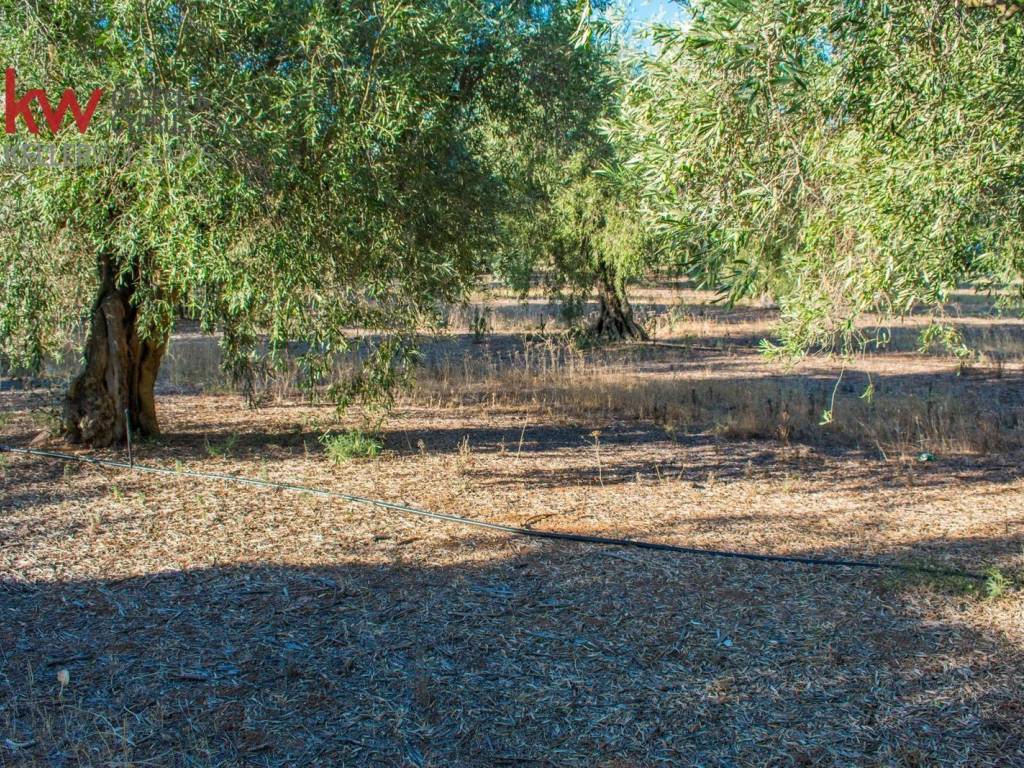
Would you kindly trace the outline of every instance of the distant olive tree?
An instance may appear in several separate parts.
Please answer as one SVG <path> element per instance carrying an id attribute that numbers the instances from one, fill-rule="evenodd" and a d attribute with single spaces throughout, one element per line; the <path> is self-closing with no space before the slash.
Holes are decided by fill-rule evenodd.
<path id="1" fill-rule="evenodd" d="M 628 286 L 641 276 L 656 254 L 655 241 L 641 214 L 638 189 L 620 164 L 617 148 L 605 127 L 617 115 L 628 66 L 616 23 L 603 14 L 610 10 L 607 3 L 595 3 L 586 7 L 597 15 L 585 45 L 577 45 L 572 106 L 561 114 L 555 131 L 534 142 L 498 142 L 495 148 L 512 170 L 508 181 L 518 203 L 504 220 L 503 237 L 493 259 L 494 270 L 524 294 L 538 277 L 551 297 L 573 311 L 593 296 L 599 308 L 588 331 L 610 339 L 647 339 L 647 333 L 634 316 L 628 297 Z M 566 17 L 564 32 L 580 42 L 579 18 Z"/>
<path id="2" fill-rule="evenodd" d="M 636 207 L 636 201 L 613 176 L 614 158 L 602 156 L 591 149 L 560 160 L 547 183 L 544 204 L 538 205 L 517 254 L 527 258 L 526 269 L 514 276 L 513 282 L 525 290 L 528 276 L 541 273 L 550 294 L 564 302 L 567 308 L 580 307 L 588 298 L 597 297 L 597 313 L 586 330 L 596 336 L 611 339 L 648 339 L 648 334 L 635 317 L 628 296 L 628 286 L 641 277 L 651 262 L 656 248 Z"/>

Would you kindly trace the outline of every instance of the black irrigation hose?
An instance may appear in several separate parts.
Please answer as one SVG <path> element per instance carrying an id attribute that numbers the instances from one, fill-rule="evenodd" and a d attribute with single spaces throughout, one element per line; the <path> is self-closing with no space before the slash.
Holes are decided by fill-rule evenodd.
<path id="1" fill-rule="evenodd" d="M 985 581 L 986 575 L 960 570 L 869 561 L 774 555 L 696 548 L 646 541 L 541 530 L 507 525 L 425 510 L 401 504 L 335 491 L 224 474 L 172 469 L 75 455 L 62 452 L 20 448 L 0 444 L 0 451 L 66 461 L 75 461 L 94 465 L 156 474 L 212 480 L 304 493 L 317 496 L 340 499 L 351 503 L 379 507 L 425 518 L 502 532 L 512 535 L 562 541 L 624 547 L 710 557 L 729 558 L 765 562 L 793 563 L 807 565 L 893 570 Z"/>

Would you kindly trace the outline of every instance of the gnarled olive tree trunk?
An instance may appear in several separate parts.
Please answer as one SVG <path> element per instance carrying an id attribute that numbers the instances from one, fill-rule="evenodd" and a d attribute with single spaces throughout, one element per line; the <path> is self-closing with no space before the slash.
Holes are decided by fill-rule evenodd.
<path id="1" fill-rule="evenodd" d="M 642 326 L 635 321 L 631 307 L 625 295 L 619 292 L 607 266 L 602 266 L 599 272 L 597 289 L 599 304 L 599 314 L 592 330 L 595 335 L 616 339 L 626 339 L 649 340 L 649 336 Z"/>
<path id="2" fill-rule="evenodd" d="M 86 345 L 84 369 L 73 381 L 66 395 L 63 417 L 63 430 L 68 441 L 102 447 L 125 441 L 126 435 L 126 413 L 134 435 L 151 436 L 159 433 L 154 400 L 154 385 L 167 342 L 140 338 L 137 308 L 131 304 L 136 284 L 118 284 L 114 262 L 108 255 L 100 258 L 100 288 L 92 310 L 90 329 Z"/>

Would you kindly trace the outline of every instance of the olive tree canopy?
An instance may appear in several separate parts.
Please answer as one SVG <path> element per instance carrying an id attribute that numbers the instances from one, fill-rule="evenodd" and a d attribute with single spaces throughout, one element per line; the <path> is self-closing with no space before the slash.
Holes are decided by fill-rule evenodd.
<path id="1" fill-rule="evenodd" d="M 1013 12 L 1019 3 L 810 0 L 700 0 L 687 4 L 687 22 L 654 31 L 654 53 L 643 57 L 616 126 L 616 137 L 642 186 L 649 219 L 671 245 L 671 251 L 698 279 L 733 298 L 772 293 L 782 308 L 784 350 L 797 354 L 814 347 L 851 349 L 871 340 L 856 322 L 868 312 L 891 318 L 922 307 L 939 315 L 952 290 L 965 283 L 1020 299 L 1024 257 L 1024 15 Z"/>

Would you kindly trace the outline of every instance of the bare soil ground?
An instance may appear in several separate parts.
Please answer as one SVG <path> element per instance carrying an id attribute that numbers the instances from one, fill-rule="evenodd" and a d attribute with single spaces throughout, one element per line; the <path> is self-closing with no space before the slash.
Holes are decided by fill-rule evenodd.
<path id="1" fill-rule="evenodd" d="M 846 569 L 724 560 L 515 538 L 287 492 L 117 471 L 0 453 L 0 766 L 494 766 L 507 765 L 609 766 L 1024 766 L 1024 598 L 1016 587 L 989 599 L 955 581 Z M 139 462 L 308 484 L 514 525 L 646 539 L 698 547 L 1000 570 L 1015 579 L 1024 567 L 1024 458 L 1010 421 L 991 432 L 989 451 L 951 441 L 933 462 L 917 460 L 928 431 L 906 435 L 903 447 L 861 439 L 816 441 L 778 433 L 779 405 L 742 410 L 739 398 L 805 388 L 816 411 L 820 387 L 811 368 L 765 386 L 765 364 L 750 354 L 695 355 L 676 351 L 544 356 L 500 339 L 458 346 L 462 358 L 437 355 L 423 383 L 384 425 L 385 452 L 377 459 L 331 464 L 316 438 L 338 424 L 333 411 L 281 396 L 260 410 L 246 410 L 237 395 L 168 389 L 159 401 L 165 437 L 137 447 Z M 957 377 L 948 358 L 862 360 L 884 387 L 901 375 L 900 388 L 953 386 L 963 424 L 988 407 L 1013 417 L 1020 405 L 1016 357 L 996 375 Z M 38 391 L 0 391 L 0 442 L 26 446 L 46 423 Z M 707 404 L 692 405 L 690 391 L 718 370 Z M 751 429 L 775 430 L 771 439 L 744 439 L 741 428 L 756 410 Z M 706 416 L 715 396 L 732 408 Z"/>

